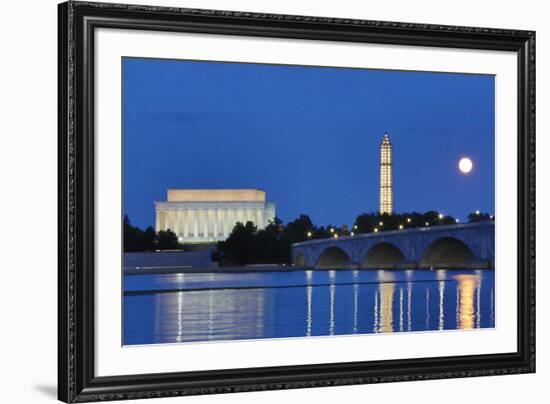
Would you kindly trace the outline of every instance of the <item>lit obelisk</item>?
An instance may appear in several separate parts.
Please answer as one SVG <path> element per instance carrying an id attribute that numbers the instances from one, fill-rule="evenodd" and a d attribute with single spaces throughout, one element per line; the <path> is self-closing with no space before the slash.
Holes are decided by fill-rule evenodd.
<path id="1" fill-rule="evenodd" d="M 379 207 L 380 214 L 392 214 L 393 210 L 392 168 L 392 146 L 388 134 L 385 132 L 380 146 L 380 209 Z"/>

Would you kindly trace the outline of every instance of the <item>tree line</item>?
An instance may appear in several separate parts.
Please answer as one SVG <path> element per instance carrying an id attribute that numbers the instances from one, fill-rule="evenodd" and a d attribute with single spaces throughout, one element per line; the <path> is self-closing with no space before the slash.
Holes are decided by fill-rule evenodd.
<path id="1" fill-rule="evenodd" d="M 291 244 L 313 239 L 319 239 L 344 236 L 352 236 L 357 234 L 405 229 L 410 228 L 456 224 L 458 220 L 452 216 L 441 214 L 433 210 L 423 213 L 416 212 L 397 214 L 364 213 L 358 216 L 350 229 L 347 225 L 337 226 L 332 225 L 324 226 L 315 226 L 308 215 L 301 214 L 298 218 L 285 224 L 278 217 L 264 229 L 259 230 L 252 222 L 242 223 L 236 223 L 229 237 L 224 241 L 218 243 L 219 260 L 221 265 L 274 264 L 291 264 Z M 468 223 L 495 219 L 487 213 L 475 212 L 468 215 Z"/>
<path id="2" fill-rule="evenodd" d="M 285 224 L 277 217 L 263 229 L 259 229 L 251 222 L 243 223 L 237 222 L 226 240 L 217 243 L 217 252 L 214 257 L 222 265 L 273 264 L 289 264 L 291 260 L 291 244 L 309 240 L 395 230 L 402 230 L 410 228 L 456 224 L 458 220 L 452 216 L 441 214 L 435 211 L 428 211 L 424 213 L 413 212 L 407 213 L 381 214 L 377 213 L 365 213 L 358 215 L 350 229 L 347 225 L 337 226 L 333 225 L 321 226 L 315 226 L 308 215 L 302 214 L 295 220 Z M 150 226 L 144 230 L 132 225 L 129 218 L 124 216 L 124 252 L 130 252 L 180 249 L 184 246 L 179 244 L 177 235 L 169 229 L 157 232 Z M 468 215 L 468 222 L 474 222 L 494 220 L 494 216 L 484 212 L 476 211 Z"/>
<path id="3" fill-rule="evenodd" d="M 123 221 L 123 246 L 124 252 L 141 252 L 161 250 L 178 249 L 179 247 L 178 239 L 176 234 L 170 230 L 156 232 L 150 225 L 144 230 L 132 225 L 129 217 L 125 214 Z"/>

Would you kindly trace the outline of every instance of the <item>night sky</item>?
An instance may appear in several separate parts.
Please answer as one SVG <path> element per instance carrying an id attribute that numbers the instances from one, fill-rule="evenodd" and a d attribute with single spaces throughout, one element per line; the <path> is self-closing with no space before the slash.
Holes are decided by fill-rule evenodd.
<path id="1" fill-rule="evenodd" d="M 435 210 L 464 220 L 468 213 L 478 210 L 494 213 L 494 76 L 316 67 L 123 58 L 124 210 L 134 224 L 143 227 L 154 224 L 154 201 L 165 200 L 167 188 L 258 188 L 266 191 L 268 201 L 276 203 L 277 216 L 287 223 L 302 213 L 308 214 L 316 225 L 351 225 L 358 214 L 377 211 L 379 194 L 379 144 L 385 130 L 389 133 L 393 147 L 394 207 L 395 212 Z M 456 166 L 462 156 L 469 156 L 475 164 L 470 175 L 461 174 Z"/>

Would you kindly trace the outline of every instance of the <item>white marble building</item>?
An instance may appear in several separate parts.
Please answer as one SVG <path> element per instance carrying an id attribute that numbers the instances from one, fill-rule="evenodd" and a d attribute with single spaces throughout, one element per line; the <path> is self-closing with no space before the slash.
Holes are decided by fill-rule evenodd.
<path id="1" fill-rule="evenodd" d="M 260 229 L 265 228 L 275 217 L 275 204 L 266 202 L 265 192 L 254 189 L 167 189 L 167 201 L 155 201 L 156 219 L 156 232 L 169 229 L 176 233 L 180 242 L 185 243 L 199 243 L 219 241 L 227 239 L 237 221 L 244 223 L 251 221 Z"/>

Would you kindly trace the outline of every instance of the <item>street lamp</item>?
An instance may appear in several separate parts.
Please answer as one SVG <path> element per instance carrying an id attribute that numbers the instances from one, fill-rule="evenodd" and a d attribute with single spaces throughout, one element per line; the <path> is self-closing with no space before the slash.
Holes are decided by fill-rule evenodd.
<path id="1" fill-rule="evenodd" d="M 403 225 L 401 223 L 399 226 L 399 229 L 403 230 L 401 229 L 403 229 Z"/>
<path id="2" fill-rule="evenodd" d="M 311 232 L 307 232 L 307 237 L 310 238 L 312 237 L 312 233 Z"/>
<path id="3" fill-rule="evenodd" d="M 383 222 L 379 222 L 379 226 L 383 226 Z"/>
<path id="4" fill-rule="evenodd" d="M 407 223 L 411 223 L 411 218 L 407 218 Z"/>
<path id="5" fill-rule="evenodd" d="M 444 215 L 440 213 L 439 214 L 438 216 L 440 220 L 443 219 Z"/>
<path id="6" fill-rule="evenodd" d="M 354 236 L 354 232 L 353 231 L 349 234 L 352 236 Z"/>
<path id="7" fill-rule="evenodd" d="M 425 226 L 429 226 L 429 222 L 427 222 L 426 221 Z"/>
<path id="8" fill-rule="evenodd" d="M 480 215 L 480 211 L 478 210 L 476 210 L 475 213 L 476 215 Z"/>
<path id="9" fill-rule="evenodd" d="M 378 232 L 378 228 L 374 228 L 374 232 L 377 233 Z"/>
<path id="10" fill-rule="evenodd" d="M 456 223 L 459 223 L 459 219 L 457 217 L 455 220 Z"/>

